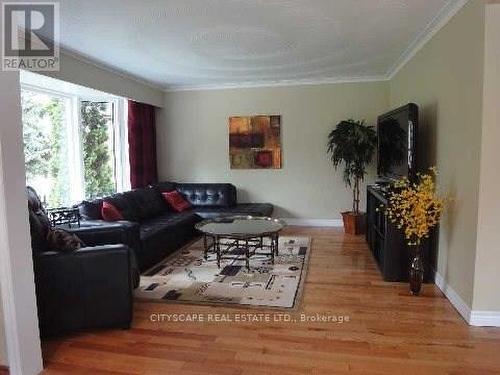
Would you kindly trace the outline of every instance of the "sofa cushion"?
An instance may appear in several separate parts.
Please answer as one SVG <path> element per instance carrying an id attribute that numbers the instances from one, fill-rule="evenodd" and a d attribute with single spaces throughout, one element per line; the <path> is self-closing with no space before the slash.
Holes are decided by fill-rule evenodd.
<path id="1" fill-rule="evenodd" d="M 154 219 L 149 220 L 141 224 L 140 232 L 141 242 L 142 246 L 137 255 L 141 270 L 145 270 L 150 268 L 197 236 L 198 234 L 194 228 L 195 224 L 203 220 L 191 210 L 180 213 L 168 212 Z"/>
<path id="2" fill-rule="evenodd" d="M 140 235 L 141 241 L 147 240 L 147 239 L 160 233 L 176 234 L 174 232 L 184 226 L 193 226 L 202 219 L 192 210 L 188 210 L 178 213 L 172 212 L 168 212 L 153 219 L 143 222 L 140 228 Z"/>
<path id="3" fill-rule="evenodd" d="M 35 253 L 47 251 L 49 248 L 47 239 L 47 235 L 50 228 L 51 224 L 40 198 L 36 192 L 32 187 L 28 186 L 26 189 L 26 193 L 28 201 L 28 207 L 31 239 L 32 249 Z"/>
<path id="4" fill-rule="evenodd" d="M 182 212 L 187 210 L 191 208 L 191 204 L 184 198 L 182 194 L 175 190 L 173 191 L 161 193 L 166 201 L 169 205 L 171 209 L 176 212 Z"/>
<path id="5" fill-rule="evenodd" d="M 102 209 L 103 199 L 95 199 L 93 200 L 85 200 L 81 202 L 78 206 L 80 213 L 82 219 L 87 220 L 102 220 Z"/>
<path id="6" fill-rule="evenodd" d="M 124 220 L 123 216 L 119 210 L 112 204 L 106 201 L 104 201 L 102 205 L 101 214 L 102 216 L 105 221 L 115 221 Z"/>
<path id="7" fill-rule="evenodd" d="M 176 186 L 176 190 L 183 194 L 193 207 L 230 207 L 236 205 L 236 188 L 231 184 L 201 183 L 178 183 Z"/>
<path id="8" fill-rule="evenodd" d="M 35 190 L 35 189 L 30 186 L 26 186 L 26 194 L 28 202 L 28 207 L 29 209 L 34 211 L 35 212 L 41 212 L 46 214 L 46 210 L 44 208 L 41 200 L 38 194 Z"/>
<path id="9" fill-rule="evenodd" d="M 47 238 L 48 231 L 50 227 L 50 222 L 46 216 L 40 212 L 42 211 L 35 212 L 30 207 L 29 212 L 29 220 L 30 228 L 31 244 L 33 252 L 36 253 L 48 251 L 49 247 L 48 245 Z"/>
<path id="10" fill-rule="evenodd" d="M 156 184 L 151 186 L 151 187 L 155 189 L 160 193 L 171 191 L 176 189 L 176 185 L 174 182 L 166 181 L 164 182 L 160 182 Z"/>
<path id="11" fill-rule="evenodd" d="M 123 195 L 129 202 L 132 207 L 136 210 L 135 214 L 138 221 L 142 221 L 153 218 L 163 213 L 168 209 L 168 205 L 164 201 L 160 193 L 156 189 L 149 187 L 137 189 L 123 193 Z"/>
<path id="12" fill-rule="evenodd" d="M 110 203 L 118 209 L 122 215 L 124 219 L 128 221 L 139 222 L 140 220 L 140 207 L 135 201 L 135 200 L 130 198 L 130 192 L 126 193 L 117 193 L 105 198 L 104 200 Z"/>
<path id="13" fill-rule="evenodd" d="M 247 215 L 256 216 L 261 216 L 270 217 L 273 212 L 273 205 L 266 203 L 246 203 L 242 204 L 238 204 L 232 207 L 196 207 L 195 210 L 198 215 L 204 218 L 211 218 L 223 216 Z"/>
<path id="14" fill-rule="evenodd" d="M 77 250 L 85 246 L 84 242 L 76 235 L 61 229 L 56 229 L 50 228 L 47 235 L 47 240 L 48 246 L 50 251 L 65 252 L 72 252 Z"/>

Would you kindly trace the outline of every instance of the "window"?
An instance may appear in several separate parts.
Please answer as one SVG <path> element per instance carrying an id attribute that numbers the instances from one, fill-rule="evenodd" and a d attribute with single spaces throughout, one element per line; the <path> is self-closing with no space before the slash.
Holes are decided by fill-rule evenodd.
<path id="1" fill-rule="evenodd" d="M 114 155 L 115 146 L 114 141 L 114 125 L 115 119 L 114 112 L 115 102 L 80 101 L 80 134 L 82 145 L 82 153 L 84 176 L 84 185 L 85 197 L 91 198 L 108 195 L 117 191 L 116 174 L 116 161 Z"/>
<path id="2" fill-rule="evenodd" d="M 96 96 L 93 89 L 90 96 L 74 95 L 23 85 L 22 91 L 23 133 L 25 151 L 27 184 L 35 188 L 48 207 L 58 207 L 71 205 L 83 199 L 90 199 L 111 194 L 118 191 L 123 191 L 129 188 L 127 144 L 127 138 L 125 122 L 125 99 L 108 95 Z"/>

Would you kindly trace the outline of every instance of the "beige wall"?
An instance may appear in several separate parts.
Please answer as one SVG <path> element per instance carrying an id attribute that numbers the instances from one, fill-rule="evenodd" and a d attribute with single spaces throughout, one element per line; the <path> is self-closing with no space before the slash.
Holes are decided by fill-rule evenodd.
<path id="1" fill-rule="evenodd" d="M 100 66 L 77 59 L 75 57 L 62 53 L 61 54 L 60 72 L 39 72 L 42 74 L 65 81 L 113 94 L 160 107 L 163 105 L 163 91 L 149 86 L 139 81 L 112 71 L 104 69 Z"/>
<path id="2" fill-rule="evenodd" d="M 436 34 L 396 76 L 391 82 L 390 105 L 395 106 L 412 100 L 420 106 L 422 131 L 419 139 L 426 143 L 426 150 L 420 150 L 429 156 L 423 161 L 428 165 L 436 164 L 440 172 L 439 183 L 442 192 L 449 193 L 453 199 L 441 225 L 439 244 L 438 272 L 470 308 L 472 304 L 478 212 L 479 170 L 480 163 L 484 46 L 484 2 L 477 0 L 472 0 L 441 30 Z"/>
<path id="3" fill-rule="evenodd" d="M 340 172 L 334 172 L 326 154 L 327 135 L 336 123 L 346 118 L 365 119 L 373 125 L 378 115 L 388 108 L 388 82 L 305 86 L 245 89 L 172 92 L 166 94 L 162 123 L 158 130 L 159 170 L 161 178 L 182 181 L 231 182 L 239 188 L 239 200 L 250 202 L 272 202 L 276 207 L 275 215 L 287 218 L 338 219 L 340 211 L 349 210 L 351 206 L 351 193 L 344 187 Z M 253 114 L 281 114 L 282 120 L 283 169 L 279 170 L 233 170 L 229 169 L 228 144 L 228 117 L 232 115 L 248 115 Z M 373 181 L 373 167 L 369 180 Z"/>
<path id="4" fill-rule="evenodd" d="M 500 311 L 500 275 L 498 271 L 500 264 L 500 175 L 498 171 L 500 131 L 500 4 L 486 6 L 484 90 L 482 140 L 480 176 L 479 213 L 478 221 L 477 248 L 474 289 L 473 310 L 486 311 Z"/>

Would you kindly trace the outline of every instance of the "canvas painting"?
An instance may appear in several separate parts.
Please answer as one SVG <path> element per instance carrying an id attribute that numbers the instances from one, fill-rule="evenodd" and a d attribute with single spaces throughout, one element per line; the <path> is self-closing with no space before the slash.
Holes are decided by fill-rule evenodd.
<path id="1" fill-rule="evenodd" d="M 281 116 L 277 115 L 258 115 L 256 116 L 235 116 L 229 118 L 229 149 L 230 165 L 231 169 L 281 169 L 281 139 L 280 135 L 281 127 Z"/>

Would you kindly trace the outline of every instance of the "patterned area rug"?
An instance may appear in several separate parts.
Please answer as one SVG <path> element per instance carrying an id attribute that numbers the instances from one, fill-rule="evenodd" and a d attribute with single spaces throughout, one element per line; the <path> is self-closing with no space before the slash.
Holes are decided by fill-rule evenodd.
<path id="1" fill-rule="evenodd" d="M 217 266 L 216 255 L 210 252 L 207 261 L 203 257 L 203 240 L 198 241 L 180 250 L 143 274 L 141 278 L 140 286 L 135 292 L 135 298 L 156 301 L 213 304 L 234 304 L 260 306 L 280 308 L 292 308 L 297 305 L 306 273 L 310 250 L 310 238 L 304 237 L 279 237 L 279 252 L 273 265 L 267 251 L 259 251 L 250 258 L 250 271 L 245 266 L 245 260 L 238 248 L 227 253 L 226 258 L 222 258 L 220 270 Z"/>

